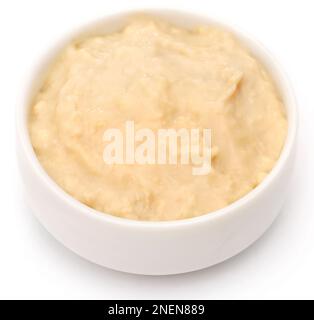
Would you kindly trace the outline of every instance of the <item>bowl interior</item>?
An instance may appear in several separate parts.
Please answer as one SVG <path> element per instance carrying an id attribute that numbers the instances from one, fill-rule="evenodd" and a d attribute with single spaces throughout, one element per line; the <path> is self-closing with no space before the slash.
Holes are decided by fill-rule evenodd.
<path id="1" fill-rule="evenodd" d="M 246 33 L 233 26 L 223 24 L 207 17 L 197 15 L 189 13 L 169 10 L 147 10 L 139 12 L 128 12 L 111 16 L 100 21 L 93 22 L 83 27 L 62 39 L 52 48 L 47 53 L 37 65 L 34 72 L 29 78 L 22 104 L 17 111 L 17 129 L 19 138 L 27 155 L 31 162 L 33 167 L 52 191 L 61 197 L 71 205 L 84 214 L 88 214 L 92 217 L 118 223 L 126 223 L 149 226 L 166 225 L 176 225 L 197 222 L 201 222 L 205 219 L 215 219 L 229 213 L 250 201 L 267 187 L 283 167 L 292 149 L 295 140 L 297 119 L 295 98 L 290 84 L 281 67 L 271 54 L 258 42 Z M 271 171 L 262 183 L 243 197 L 224 208 L 201 216 L 182 220 L 153 222 L 145 221 L 139 221 L 116 217 L 111 215 L 99 212 L 81 203 L 69 195 L 58 186 L 48 175 L 41 166 L 35 154 L 31 144 L 28 129 L 28 115 L 32 100 L 39 88 L 48 70 L 50 65 L 59 51 L 71 40 L 90 35 L 111 33 L 120 29 L 125 25 L 129 17 L 140 13 L 147 14 L 161 18 L 171 23 L 181 27 L 188 28 L 195 26 L 207 24 L 217 25 L 234 33 L 240 40 L 265 67 L 272 76 L 284 103 L 286 114 L 288 121 L 288 128 L 286 140 L 280 156 L 277 162 Z"/>

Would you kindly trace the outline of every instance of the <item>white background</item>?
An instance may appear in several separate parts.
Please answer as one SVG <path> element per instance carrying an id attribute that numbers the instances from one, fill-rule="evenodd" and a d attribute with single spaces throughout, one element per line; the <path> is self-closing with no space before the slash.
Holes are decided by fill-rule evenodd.
<path id="1" fill-rule="evenodd" d="M 42 299 L 51 298 L 68 299 L 138 299 L 142 298 L 213 299 L 289 299 L 314 298 L 314 133 L 314 34 L 313 1 L 300 0 L 296 1 L 278 0 L 248 1 L 240 0 L 196 1 L 161 1 L 103 1 L 69 1 L 22 1 L 1 1 L 0 10 L 0 106 L 1 110 L 0 125 L 1 132 L 0 181 L 0 298 L 7 299 L 15 298 Z M 281 62 L 293 84 L 299 104 L 300 120 L 297 161 L 289 197 L 280 216 L 265 236 L 247 250 L 229 261 L 203 271 L 178 276 L 158 277 L 146 277 L 123 274 L 102 268 L 85 261 L 66 249 L 52 238 L 33 217 L 24 203 L 15 158 L 14 110 L 19 101 L 26 78 L 35 62 L 56 40 L 76 26 L 121 10 L 149 7 L 174 8 L 202 13 L 236 25 L 256 36 Z"/>

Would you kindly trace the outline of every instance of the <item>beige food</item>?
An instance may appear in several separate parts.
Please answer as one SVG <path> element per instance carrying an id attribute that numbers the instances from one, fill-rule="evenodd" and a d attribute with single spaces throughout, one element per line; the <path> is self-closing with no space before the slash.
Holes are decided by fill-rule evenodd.
<path id="1" fill-rule="evenodd" d="M 50 70 L 46 80 L 35 98 L 30 115 L 29 126 L 32 144 L 40 162 L 51 177 L 68 193 L 81 202 L 99 211 L 126 218 L 142 220 L 171 220 L 195 217 L 224 207 L 242 197 L 256 187 L 271 170 L 279 156 L 286 136 L 287 126 L 283 103 L 267 71 L 230 32 L 211 26 L 202 26 L 189 31 L 149 17 L 135 17 L 119 32 L 107 35 L 93 36 L 77 40 L 67 46 Z M 131 165 L 123 164 L 108 165 L 103 160 L 104 141 L 103 134 L 107 128 L 124 128 L 126 120 L 133 120 L 138 128 L 210 128 L 212 132 L 212 144 L 214 148 L 211 173 L 207 175 L 195 176 L 191 175 L 191 165 Z"/>

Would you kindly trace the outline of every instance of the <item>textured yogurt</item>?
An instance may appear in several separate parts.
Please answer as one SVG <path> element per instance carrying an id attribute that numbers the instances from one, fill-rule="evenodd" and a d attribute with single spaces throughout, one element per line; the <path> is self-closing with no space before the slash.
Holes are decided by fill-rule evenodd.
<path id="1" fill-rule="evenodd" d="M 228 31 L 212 26 L 204 26 L 188 30 L 180 28 L 150 17 L 134 17 L 121 31 L 107 35 L 92 36 L 74 41 L 66 47 L 53 64 L 43 85 L 35 98 L 30 112 L 29 127 L 32 144 L 40 163 L 56 183 L 68 193 L 81 202 L 99 211 L 126 218 L 142 220 L 171 220 L 195 217 L 224 207 L 242 197 L 256 187 L 271 170 L 279 156 L 286 136 L 287 126 L 283 103 L 268 73 L 257 59 L 253 57 L 235 36 Z M 107 128 L 123 128 L 127 120 L 133 120 L 138 128 L 210 128 L 212 132 L 212 143 L 215 149 L 212 160 L 212 169 L 209 175 L 192 176 L 190 165 L 108 165 L 103 160 L 104 141 L 103 134 Z"/>

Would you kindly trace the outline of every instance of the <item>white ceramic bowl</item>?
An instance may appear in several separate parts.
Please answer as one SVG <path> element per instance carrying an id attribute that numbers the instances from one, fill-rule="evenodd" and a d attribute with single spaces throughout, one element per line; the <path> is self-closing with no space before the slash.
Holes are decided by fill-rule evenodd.
<path id="1" fill-rule="evenodd" d="M 26 197 L 37 218 L 56 239 L 81 256 L 97 264 L 117 270 L 136 274 L 161 275 L 184 273 L 208 267 L 230 258 L 246 248 L 261 236 L 277 216 L 284 200 L 293 164 L 295 149 L 296 127 L 297 122 L 295 101 L 291 87 L 280 67 L 261 45 L 234 28 L 223 26 L 234 32 L 253 53 L 256 57 L 260 59 L 273 76 L 284 100 L 288 121 L 288 132 L 285 144 L 279 160 L 268 176 L 258 187 L 236 202 L 218 211 L 194 218 L 170 222 L 155 222 L 133 221 L 98 212 L 82 204 L 63 191 L 45 172 L 38 161 L 31 145 L 27 125 L 27 119 L 30 101 L 37 89 L 42 78 L 42 73 L 52 57 L 71 37 L 62 42 L 55 51 L 49 54 L 30 80 L 22 104 L 17 111 L 18 159 L 25 188 Z M 175 24 L 188 27 L 203 24 L 218 24 L 210 19 L 186 13 L 162 10 L 164 11 L 149 11 L 148 13 L 164 18 Z M 125 13 L 104 19 L 102 23 L 96 23 L 82 30 L 77 33 L 93 33 L 93 30 L 111 32 L 121 27 L 130 13 Z"/>

